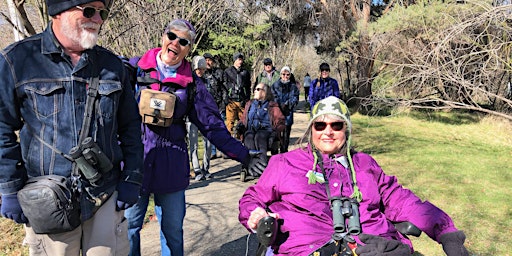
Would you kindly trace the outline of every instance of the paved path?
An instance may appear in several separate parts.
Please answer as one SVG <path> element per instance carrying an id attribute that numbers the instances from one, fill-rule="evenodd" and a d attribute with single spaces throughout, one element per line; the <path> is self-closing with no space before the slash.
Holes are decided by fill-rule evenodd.
<path id="1" fill-rule="evenodd" d="M 238 202 L 247 187 L 255 183 L 257 181 L 241 182 L 239 172 L 241 165 L 236 161 L 224 159 L 216 159 L 211 161 L 212 166 L 210 171 L 215 174 L 215 179 L 199 182 L 192 181 L 186 192 L 186 200 L 187 210 L 184 225 L 185 256 L 206 255 L 217 256 L 226 255 L 241 256 L 246 255 L 246 249 L 250 248 L 247 255 L 254 255 L 257 247 L 257 240 L 255 235 L 248 236 L 248 232 L 238 221 Z M 159 232 L 158 222 L 152 220 L 141 230 L 142 250 L 142 256 L 160 256 Z M 308 114 L 299 112 L 294 115 L 295 122 L 292 128 L 290 149 L 296 148 L 294 144 L 297 138 L 305 132 L 308 120 Z M 299 110 L 304 105 L 299 104 Z"/>

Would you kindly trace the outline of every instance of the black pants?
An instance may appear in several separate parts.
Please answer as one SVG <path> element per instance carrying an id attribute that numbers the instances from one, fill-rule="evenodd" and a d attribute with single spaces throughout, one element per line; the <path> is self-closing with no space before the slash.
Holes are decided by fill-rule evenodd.
<path id="1" fill-rule="evenodd" d="M 293 125 L 286 125 L 286 127 L 284 131 L 282 133 L 282 142 L 280 150 L 281 153 L 288 152 L 288 149 L 290 141 L 291 127 Z"/>
<path id="2" fill-rule="evenodd" d="M 310 87 L 304 87 L 305 99 L 306 102 L 308 102 L 309 91 Z"/>
<path id="3" fill-rule="evenodd" d="M 260 156 L 260 158 L 266 161 L 267 161 L 267 151 L 269 146 L 268 143 L 269 138 L 271 134 L 271 132 L 269 131 L 263 130 L 260 130 L 256 131 L 247 131 L 244 135 L 244 143 L 247 148 L 251 150 L 257 150 L 263 152 Z"/>

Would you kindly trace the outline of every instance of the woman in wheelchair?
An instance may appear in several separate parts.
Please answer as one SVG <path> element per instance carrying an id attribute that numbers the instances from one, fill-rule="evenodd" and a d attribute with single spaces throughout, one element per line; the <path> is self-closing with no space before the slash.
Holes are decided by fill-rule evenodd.
<path id="1" fill-rule="evenodd" d="M 315 103 L 306 133 L 298 140 L 301 147 L 292 151 L 274 156 L 270 160 L 267 167 L 257 183 L 246 190 L 239 203 L 239 221 L 251 232 L 258 230 L 258 225 L 263 226 L 269 216 L 275 217 L 279 226 L 276 238 L 271 246 L 272 253 L 276 255 L 351 255 L 355 253 L 360 256 L 381 255 L 410 255 L 414 252 L 411 241 L 394 227 L 396 222 L 410 222 L 424 232 L 432 239 L 442 244 L 444 252 L 450 256 L 469 255 L 464 245 L 465 237 L 464 233 L 456 228 L 451 218 L 439 208 L 427 201 L 423 201 L 412 192 L 399 184 L 395 176 L 387 176 L 371 156 L 361 152 L 354 151 L 351 147 L 351 131 L 352 125 L 347 107 L 344 102 L 332 96 Z"/>
<path id="2" fill-rule="evenodd" d="M 263 152 L 257 156 L 264 162 L 268 162 L 267 155 L 266 153 L 271 145 L 273 140 L 278 139 L 276 134 L 280 134 L 285 128 L 285 119 L 277 103 L 273 101 L 274 98 L 269 85 L 262 83 L 255 85 L 254 92 L 254 98 L 246 103 L 241 122 L 237 125 L 236 129 L 239 134 L 243 134 L 243 142 L 249 150 L 255 150 Z M 256 177 L 261 175 L 261 173 L 249 173 L 251 176 Z"/>

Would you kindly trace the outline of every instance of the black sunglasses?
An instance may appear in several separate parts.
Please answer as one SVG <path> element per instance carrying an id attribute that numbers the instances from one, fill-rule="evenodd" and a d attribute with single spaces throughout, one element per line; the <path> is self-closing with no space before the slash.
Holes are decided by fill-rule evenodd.
<path id="1" fill-rule="evenodd" d="M 320 122 L 314 122 L 313 124 L 313 128 L 317 131 L 321 131 L 325 130 L 328 125 L 331 126 L 332 130 L 336 131 L 340 131 L 344 128 L 345 124 L 345 123 L 341 121 L 337 122 L 328 123 L 318 121 Z"/>
<path id="2" fill-rule="evenodd" d="M 330 72 L 330 70 L 328 69 L 321 69 L 321 72 L 326 71 L 326 72 Z"/>
<path id="3" fill-rule="evenodd" d="M 103 21 L 107 19 L 109 14 L 109 10 L 107 9 L 97 9 L 93 7 L 89 6 L 86 7 L 76 6 L 76 8 L 82 11 L 84 17 L 87 18 L 92 18 L 98 11 L 100 16 Z"/>
<path id="4" fill-rule="evenodd" d="M 264 91 L 264 88 L 255 88 L 254 91 L 261 91 L 259 90 Z"/>
<path id="5" fill-rule="evenodd" d="M 187 38 L 182 38 L 178 36 L 174 33 L 170 31 L 168 33 L 167 31 L 167 36 L 170 41 L 175 41 L 173 40 L 179 39 L 178 42 L 180 45 L 184 47 L 190 44 L 190 40 L 186 39 Z"/>

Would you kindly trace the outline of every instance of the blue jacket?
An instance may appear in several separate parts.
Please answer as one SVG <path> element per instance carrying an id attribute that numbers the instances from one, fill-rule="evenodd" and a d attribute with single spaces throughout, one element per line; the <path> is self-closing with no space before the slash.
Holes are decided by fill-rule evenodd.
<path id="1" fill-rule="evenodd" d="M 161 48 L 154 48 L 145 53 L 138 62 L 138 67 L 153 78 L 160 80 L 161 84 L 157 83 L 148 86 L 154 89 L 158 89 L 162 91 L 174 91 L 177 97 L 173 116 L 174 122 L 168 127 L 160 127 L 152 125 L 143 124 L 142 128 L 144 148 L 144 172 L 143 193 L 169 193 L 186 189 L 189 184 L 190 167 L 186 139 L 186 128 L 183 119 L 187 116 L 192 123 L 196 125 L 202 134 L 219 149 L 228 156 L 241 162 L 247 159 L 248 151 L 241 143 L 230 135 L 221 117 L 217 106 L 212 96 L 207 90 L 203 82 L 198 77 L 193 78 L 190 63 L 184 60 L 178 69 L 174 78 L 164 78 L 158 70 L 156 58 Z M 195 96 L 192 103 L 188 103 L 187 86 L 193 86 L 192 82 L 196 83 Z"/>
<path id="2" fill-rule="evenodd" d="M 309 102 L 312 109 L 316 103 L 321 100 L 330 96 L 340 97 L 340 93 L 338 83 L 336 79 L 329 77 L 325 79 L 319 78 L 313 80 L 309 89 Z"/>
<path id="3" fill-rule="evenodd" d="M 0 193 L 6 194 L 15 193 L 23 187 L 28 177 L 54 174 L 69 177 L 72 170 L 72 163 L 33 136 L 35 134 L 62 152 L 66 153 L 77 144 L 83 120 L 87 95 L 87 86 L 93 73 L 93 66 L 99 70 L 99 97 L 96 102 L 89 134 L 113 163 L 115 168 L 104 176 L 105 184 L 90 191 L 94 194 L 104 192 L 111 193 L 120 179 L 140 184 L 142 180 L 142 158 L 143 146 L 141 142 L 140 117 L 127 74 L 120 59 L 108 50 L 98 46 L 83 52 L 78 63 L 73 67 L 70 59 L 58 44 L 50 25 L 44 32 L 15 43 L 0 51 Z M 92 214 L 92 205 L 82 201 L 82 220 L 88 219 Z M 19 143 L 15 132 L 20 129 Z M 123 173 L 120 165 L 123 161 Z"/>
<path id="4" fill-rule="evenodd" d="M 299 100 L 299 96 L 300 92 L 295 82 L 283 83 L 279 78 L 271 87 L 271 89 L 276 101 L 285 115 L 286 125 L 290 127 L 293 123 L 293 115 L 294 109 L 297 104 Z M 287 108 L 287 111 L 282 108 Z"/>

